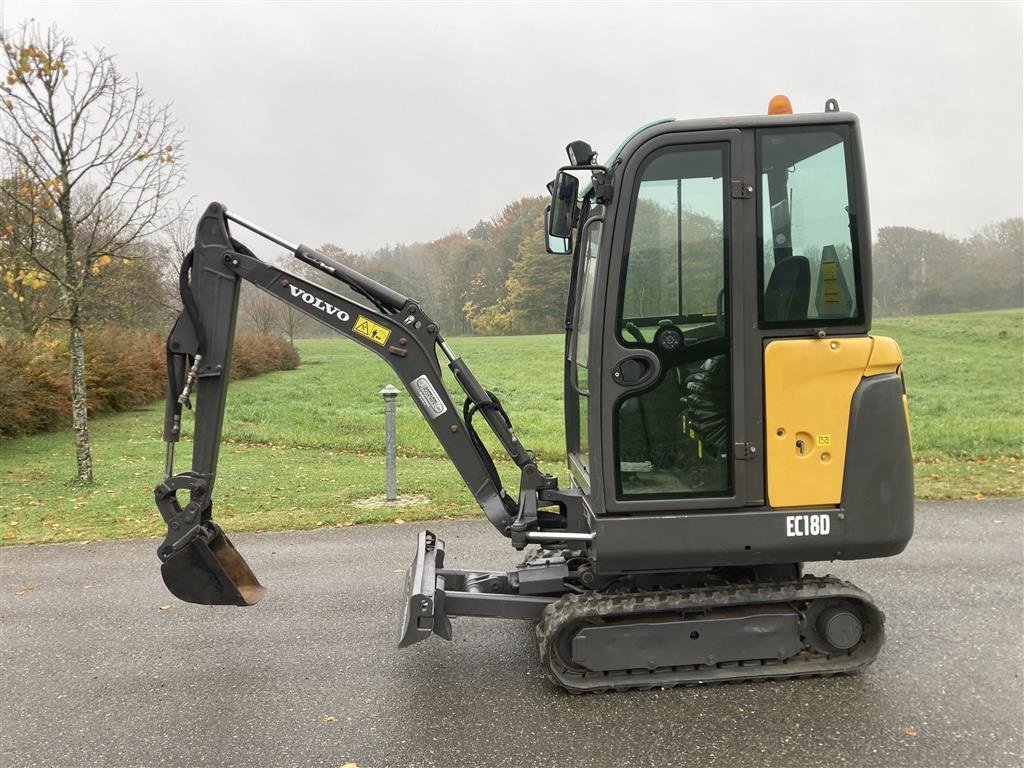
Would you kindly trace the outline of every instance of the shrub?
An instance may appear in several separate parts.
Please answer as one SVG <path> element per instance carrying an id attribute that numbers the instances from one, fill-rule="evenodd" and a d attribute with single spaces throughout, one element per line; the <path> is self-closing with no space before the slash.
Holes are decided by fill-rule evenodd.
<path id="1" fill-rule="evenodd" d="M 295 347 L 283 338 L 253 331 L 237 333 L 232 356 L 231 371 L 231 379 L 235 380 L 276 370 L 293 370 L 299 366 L 299 356 Z"/>
<path id="2" fill-rule="evenodd" d="M 162 396 L 166 389 L 165 357 L 162 351 L 165 343 L 157 334 L 127 331 L 104 330 L 87 334 L 86 341 L 88 406 L 90 414 L 120 411 L 148 403 Z"/>
<path id="3" fill-rule="evenodd" d="M 68 367 L 57 357 L 58 345 L 53 342 L 32 342 L 19 339 L 7 339 L 0 337 L 0 436 L 10 437 L 57 429 L 70 422 L 70 379 Z"/>
<path id="4" fill-rule="evenodd" d="M 17 437 L 61 428 L 70 424 L 70 382 L 67 341 L 0 337 L 0 437 Z M 165 340 L 157 334 L 101 327 L 86 332 L 88 410 L 90 415 L 130 409 L 164 397 L 166 388 Z M 284 339 L 255 332 L 242 332 L 237 335 L 232 359 L 231 378 L 235 380 L 275 370 L 293 370 L 300 364 L 297 350 Z"/>

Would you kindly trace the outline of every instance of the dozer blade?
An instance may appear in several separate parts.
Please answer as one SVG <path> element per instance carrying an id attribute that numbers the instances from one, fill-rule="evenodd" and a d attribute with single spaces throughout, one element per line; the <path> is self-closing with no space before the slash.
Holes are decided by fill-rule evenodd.
<path id="1" fill-rule="evenodd" d="M 427 638 L 433 633 L 447 640 L 452 639 L 452 627 L 445 610 L 445 594 L 443 580 L 437 573 L 444 563 L 444 542 L 428 531 L 422 531 L 418 536 L 416 555 L 407 572 L 399 641 L 399 647 L 403 648 Z"/>
<path id="2" fill-rule="evenodd" d="M 217 527 L 216 533 L 208 543 L 203 536 L 198 536 L 163 562 L 161 569 L 162 577 L 169 591 L 182 601 L 208 605 L 232 605 L 243 606 L 256 605 L 264 596 L 267 590 L 260 584 L 244 559 L 237 551 L 226 535 Z"/>

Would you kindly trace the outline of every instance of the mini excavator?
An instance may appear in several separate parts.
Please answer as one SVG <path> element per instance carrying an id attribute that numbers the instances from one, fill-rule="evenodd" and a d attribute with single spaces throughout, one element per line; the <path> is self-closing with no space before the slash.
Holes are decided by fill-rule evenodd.
<path id="1" fill-rule="evenodd" d="M 169 337 L 165 477 L 154 493 L 169 532 L 158 550 L 164 582 L 179 599 L 200 604 L 253 605 L 265 590 L 212 516 L 213 495 L 241 280 L 254 285 L 381 357 L 399 377 L 491 524 L 525 557 L 511 572 L 446 568 L 444 542 L 429 531 L 420 532 L 406 582 L 398 645 L 405 647 L 434 635 L 452 639 L 452 616 L 489 617 L 535 621 L 541 665 L 553 683 L 575 693 L 848 673 L 872 663 L 884 642 L 884 616 L 868 594 L 845 580 L 804 574 L 804 562 L 888 557 L 902 552 L 913 532 L 913 474 L 901 350 L 892 339 L 870 335 L 872 292 L 868 204 L 859 121 L 830 98 L 821 113 L 793 114 L 787 98 L 778 95 L 763 116 L 652 122 L 634 133 L 601 165 L 589 143 L 574 140 L 552 183 L 545 221 L 548 251 L 573 259 L 565 323 L 564 384 L 567 484 L 544 472 L 517 436 L 498 396 L 480 384 L 418 302 L 311 248 L 286 241 L 214 202 L 205 210 L 179 278 L 183 309 Z M 295 258 L 348 287 L 345 296 L 264 261 L 231 235 L 235 225 L 287 249 Z M 520 472 L 519 493 L 507 492 L 477 428 L 485 424 Z M 174 473 L 174 450 L 191 397 L 196 399 L 191 469 Z M 465 393 L 461 409 L 442 379 L 444 365 Z"/>

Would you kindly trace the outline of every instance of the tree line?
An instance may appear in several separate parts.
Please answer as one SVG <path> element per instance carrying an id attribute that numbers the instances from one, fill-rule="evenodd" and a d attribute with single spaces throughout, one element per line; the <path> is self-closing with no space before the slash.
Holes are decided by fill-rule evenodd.
<path id="1" fill-rule="evenodd" d="M 482 221 L 467 231 L 450 234 L 429 242 L 387 246 L 365 254 L 351 254 L 335 244 L 324 244 L 321 251 L 416 299 L 448 335 L 512 335 L 561 332 L 564 323 L 571 259 L 567 256 L 546 254 L 543 242 L 543 212 L 547 198 L 531 197 L 509 204 L 490 221 Z M 879 229 L 872 251 L 874 314 L 878 316 L 945 313 L 1023 307 L 1024 303 L 1024 219 L 1017 217 L 986 225 L 963 239 L 914 227 L 886 227 Z M 652 272 L 630 282 L 629 306 L 661 306 L 660 291 L 675 284 L 675 276 Z M 687 303 L 703 310 L 713 306 L 719 286 L 717 267 L 705 273 L 691 271 L 692 284 L 682 286 Z M 709 233 L 712 222 L 694 214 L 684 212 L 693 241 L 689 245 L 691 250 L 722 241 Z M 264 331 L 285 326 L 273 313 L 288 313 L 268 306 Z M 653 244 L 635 254 L 642 265 L 645 255 L 663 268 L 672 261 L 653 257 Z M 300 336 L 315 332 L 301 320 Z M 658 211 L 644 209 L 645 216 L 656 216 Z M 707 263 L 714 266 L 712 253 L 707 255 Z M 329 279 L 323 284 L 337 290 Z M 324 278 L 316 272 L 309 279 Z"/>
<path id="2" fill-rule="evenodd" d="M 957 238 L 934 232 L 908 227 L 885 227 L 879 230 L 873 249 L 873 274 L 875 312 L 880 315 L 928 314 L 1024 307 L 1024 219 L 1017 217 L 984 226 L 965 238 Z"/>

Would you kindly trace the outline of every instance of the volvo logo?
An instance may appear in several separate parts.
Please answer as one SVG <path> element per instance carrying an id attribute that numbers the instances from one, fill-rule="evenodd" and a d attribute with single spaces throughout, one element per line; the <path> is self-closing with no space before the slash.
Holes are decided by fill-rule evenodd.
<path id="1" fill-rule="evenodd" d="M 349 320 L 349 314 L 343 310 L 306 291 L 299 287 L 294 285 L 288 285 L 292 297 L 301 297 L 302 301 L 313 306 L 329 315 L 333 315 L 339 319 L 345 321 Z"/>

